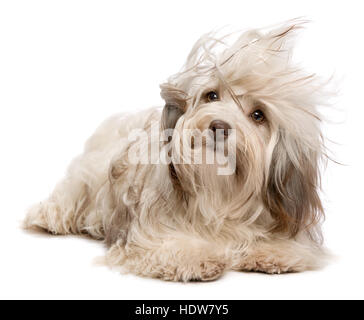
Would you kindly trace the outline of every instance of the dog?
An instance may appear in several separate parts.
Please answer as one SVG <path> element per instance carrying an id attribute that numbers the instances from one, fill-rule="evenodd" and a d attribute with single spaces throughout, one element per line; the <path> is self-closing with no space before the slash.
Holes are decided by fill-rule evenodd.
<path id="1" fill-rule="evenodd" d="M 65 177 L 56 187 L 48 199 L 30 208 L 24 222 L 25 229 L 42 229 L 54 234 L 85 234 L 105 242 L 108 248 L 105 258 L 107 264 L 138 275 L 172 281 L 208 281 L 217 279 L 227 270 L 263 272 L 273 274 L 311 270 L 322 267 L 328 256 L 323 244 L 321 229 L 324 213 L 320 195 L 320 171 L 327 158 L 324 139 L 321 128 L 322 116 L 318 109 L 325 104 L 324 84 L 315 75 L 307 74 L 293 63 L 291 57 L 295 35 L 303 28 L 304 22 L 294 20 L 275 27 L 247 31 L 222 37 L 209 33 L 200 38 L 194 46 L 183 69 L 161 85 L 161 95 L 165 102 L 164 108 L 155 108 L 132 115 L 115 115 L 104 122 L 86 143 L 83 154 L 72 162 Z M 198 156 L 197 162 L 190 152 Z"/>

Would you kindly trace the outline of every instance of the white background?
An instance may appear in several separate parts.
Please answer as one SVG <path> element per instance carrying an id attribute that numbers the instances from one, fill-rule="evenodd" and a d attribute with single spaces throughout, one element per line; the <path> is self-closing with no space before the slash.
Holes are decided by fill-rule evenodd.
<path id="1" fill-rule="evenodd" d="M 0 4 L 0 182 L 0 298 L 41 298 L 192 299 L 327 298 L 364 298 L 364 269 L 363 154 L 364 113 L 363 102 L 364 63 L 362 1 L 187 1 L 77 1 L 32 1 L 2 0 Z M 276 276 L 246 273 L 228 272 L 220 281 L 209 283 L 170 283 L 120 274 L 105 267 L 94 266 L 93 259 L 103 254 L 105 249 L 102 243 L 84 238 L 27 234 L 18 228 L 28 206 L 45 198 L 63 175 L 69 161 L 82 150 L 83 143 L 101 121 L 112 113 L 137 110 L 163 104 L 159 94 L 159 86 L 167 77 L 180 69 L 193 43 L 200 35 L 213 29 L 228 25 L 238 28 L 261 27 L 303 15 L 312 20 L 299 39 L 295 58 L 307 69 L 327 77 L 333 74 L 340 91 L 336 106 L 342 110 L 334 115 L 335 123 L 325 126 L 325 134 L 337 144 L 329 144 L 336 160 L 343 162 L 342 166 L 330 162 L 323 176 L 324 196 L 327 219 L 324 227 L 326 244 L 338 258 L 322 271 Z"/>

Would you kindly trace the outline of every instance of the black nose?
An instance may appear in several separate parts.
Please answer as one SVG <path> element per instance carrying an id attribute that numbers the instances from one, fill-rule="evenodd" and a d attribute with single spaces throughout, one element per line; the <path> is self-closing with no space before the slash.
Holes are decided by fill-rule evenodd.
<path id="1" fill-rule="evenodd" d="M 231 126 L 227 123 L 223 121 L 219 120 L 213 120 L 210 124 L 209 129 L 213 131 L 215 139 L 216 139 L 216 131 L 219 130 L 223 130 L 224 136 L 224 138 L 227 138 L 229 134 L 229 129 L 231 129 Z"/>

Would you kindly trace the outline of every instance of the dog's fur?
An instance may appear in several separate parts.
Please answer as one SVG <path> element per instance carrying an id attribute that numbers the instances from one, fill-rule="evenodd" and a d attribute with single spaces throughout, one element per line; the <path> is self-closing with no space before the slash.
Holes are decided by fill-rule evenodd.
<path id="1" fill-rule="evenodd" d="M 231 46 L 227 45 L 224 38 L 217 38 L 210 34 L 203 36 L 192 49 L 184 69 L 161 86 L 161 94 L 166 103 L 162 114 L 157 108 L 135 115 L 117 115 L 104 122 L 86 144 L 84 153 L 73 161 L 65 178 L 56 187 L 50 198 L 31 208 L 24 222 L 25 228 L 41 228 L 56 234 L 85 233 L 97 239 L 103 239 L 109 248 L 106 257 L 107 264 L 121 267 L 136 274 L 175 281 L 212 280 L 221 276 L 228 269 L 272 273 L 297 272 L 320 267 L 325 257 L 320 230 L 323 210 L 319 195 L 320 183 L 320 165 L 325 158 L 325 150 L 320 126 L 321 118 L 317 108 L 325 103 L 322 87 L 313 75 L 306 75 L 291 63 L 292 37 L 303 24 L 293 22 L 272 30 L 255 30 L 242 33 Z M 129 133 L 137 127 L 150 131 L 151 121 L 159 121 L 161 128 L 175 129 L 171 140 L 172 149 L 178 150 L 181 142 L 177 136 L 185 129 L 207 129 L 212 120 L 223 120 L 236 130 L 236 171 L 233 175 L 219 176 L 214 165 L 174 163 L 170 164 L 135 164 L 129 162 L 128 150 L 137 144 L 150 144 L 150 140 L 131 142 L 127 139 Z M 266 121 L 257 125 L 250 116 L 255 109 L 264 110 Z M 205 100 L 206 93 L 213 90 L 219 93 L 220 100 L 211 102 Z"/>

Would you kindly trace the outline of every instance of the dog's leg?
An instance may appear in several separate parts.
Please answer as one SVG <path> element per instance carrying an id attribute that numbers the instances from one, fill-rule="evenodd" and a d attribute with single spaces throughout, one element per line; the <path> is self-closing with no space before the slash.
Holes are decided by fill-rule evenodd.
<path id="1" fill-rule="evenodd" d="M 71 163 L 66 178 L 58 184 L 50 197 L 46 200 L 32 207 L 23 223 L 24 227 L 30 229 L 43 229 L 55 234 L 86 233 L 98 239 L 104 239 L 103 220 L 107 214 L 107 206 L 108 182 L 108 171 L 112 157 L 121 152 L 127 143 L 128 133 L 135 128 L 139 128 L 152 119 L 159 119 L 159 110 L 152 109 L 148 112 L 144 112 L 143 116 L 137 115 L 127 117 L 122 115 L 115 115 L 104 121 L 86 143 L 84 153 Z M 96 207 L 98 198 L 102 200 L 101 209 Z"/>
<path id="2" fill-rule="evenodd" d="M 54 234 L 71 234 L 87 233 L 92 236 L 99 239 L 103 238 L 102 217 L 96 208 L 96 197 L 107 183 L 107 165 L 102 160 L 102 153 L 85 153 L 74 160 L 69 167 L 66 177 L 57 185 L 49 198 L 42 202 L 37 204 L 30 209 L 23 223 L 23 227 L 27 229 L 42 229 Z M 97 155 L 101 160 L 97 162 Z"/>
<path id="3" fill-rule="evenodd" d="M 320 268 L 324 262 L 326 255 L 323 250 L 309 243 L 305 244 L 294 240 L 274 240 L 272 241 L 264 241 L 258 242 L 247 249 L 243 256 L 233 263 L 233 269 L 240 271 L 253 271 L 271 274 L 276 274 L 292 272 L 298 272 Z"/>
<path id="4" fill-rule="evenodd" d="M 84 226 L 84 220 L 90 205 L 90 203 L 87 185 L 80 180 L 79 177 L 69 174 L 65 179 L 58 184 L 50 197 L 44 201 L 33 206 L 29 211 L 23 223 L 23 226 L 28 229 L 43 229 L 54 234 L 61 234 L 80 233 Z"/>
<path id="5" fill-rule="evenodd" d="M 143 276 L 157 278 L 170 281 L 210 281 L 219 278 L 227 267 L 229 262 L 225 256 L 224 251 L 215 246 L 201 240 L 194 239 L 190 237 L 181 237 L 178 239 L 170 239 L 158 242 L 154 242 L 150 239 L 142 243 L 124 246 L 121 242 L 114 244 L 109 250 L 106 257 L 107 264 L 112 267 L 121 267 L 128 272 Z"/>

